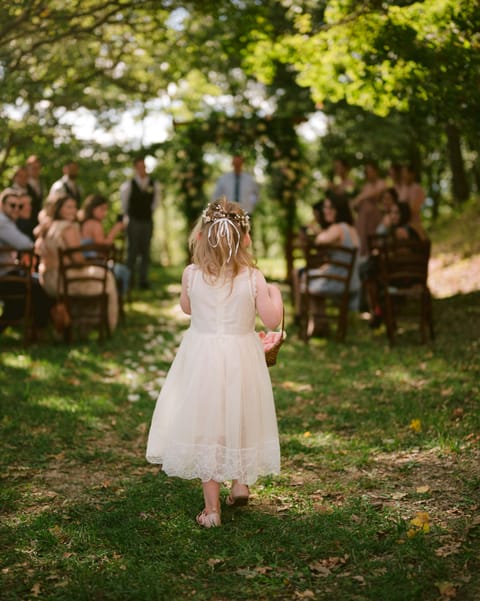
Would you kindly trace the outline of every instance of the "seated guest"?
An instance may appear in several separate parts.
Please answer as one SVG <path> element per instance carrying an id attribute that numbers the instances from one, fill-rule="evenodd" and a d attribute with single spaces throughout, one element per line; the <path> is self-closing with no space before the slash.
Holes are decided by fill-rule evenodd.
<path id="1" fill-rule="evenodd" d="M 45 225 L 45 230 L 37 240 L 36 245 L 37 253 L 40 257 L 39 271 L 41 283 L 50 297 L 57 297 L 59 290 L 59 264 L 58 249 L 79 247 L 81 243 L 80 226 L 76 219 L 77 213 L 77 202 L 73 198 L 66 196 L 60 196 L 53 205 L 49 224 Z M 107 280 L 108 306 L 108 318 L 110 330 L 113 333 L 118 321 L 118 299 L 115 278 L 111 272 Z M 98 293 L 98 283 L 92 280 L 92 285 L 83 283 L 81 290 L 74 292 L 87 295 Z M 86 262 L 86 258 L 80 252 L 76 258 L 77 262 Z M 95 269 L 95 265 L 85 265 L 87 274 Z"/>
<path id="2" fill-rule="evenodd" d="M 19 213 L 19 217 L 16 223 L 17 228 L 23 233 L 29 237 L 31 241 L 34 241 L 33 229 L 38 224 L 33 222 L 32 215 L 32 198 L 27 194 L 23 194 L 19 196 L 22 207 Z"/>
<path id="3" fill-rule="evenodd" d="M 299 228 L 296 244 L 296 248 L 305 248 L 309 241 L 327 226 L 323 214 L 323 200 L 314 204 L 312 207 L 313 218 L 308 224 Z M 305 267 L 301 267 L 292 271 L 292 288 L 294 298 L 300 298 L 300 282 L 302 275 L 305 271 Z M 298 323 L 300 317 L 297 313 L 294 320 Z"/>
<path id="4" fill-rule="evenodd" d="M 391 221 L 390 218 L 390 210 L 394 203 L 398 204 L 398 195 L 397 190 L 393 187 L 389 187 L 383 191 L 380 197 L 379 207 L 382 214 L 382 218 L 376 229 L 376 234 L 382 235 L 386 234 L 389 230 Z"/>
<path id="5" fill-rule="evenodd" d="M 390 208 L 382 222 L 377 228 L 377 233 L 381 235 L 399 240 L 425 240 L 426 236 L 422 227 L 418 228 L 417 224 L 412 222 L 409 205 L 399 201 L 397 196 L 392 194 L 392 200 Z M 378 254 L 371 254 L 366 261 L 360 268 L 360 277 L 365 287 L 369 308 L 371 316 L 369 326 L 373 329 L 379 328 L 383 321 L 383 313 L 379 297 L 378 273 L 379 271 L 378 258 Z"/>
<path id="6" fill-rule="evenodd" d="M 426 198 L 426 194 L 418 179 L 417 171 L 413 165 L 404 165 L 402 172 L 402 176 L 403 186 L 402 191 L 399 197 L 400 202 L 408 204 L 411 216 L 410 220 L 417 231 L 423 230 L 421 215 L 421 211 L 425 203 Z"/>
<path id="7" fill-rule="evenodd" d="M 83 208 L 80 212 L 81 230 L 82 243 L 111 244 L 118 235 L 125 230 L 125 224 L 121 221 L 116 222 L 107 234 L 104 232 L 103 224 L 108 213 L 108 202 L 106 198 L 97 194 L 93 194 L 86 198 Z M 121 294 L 125 296 L 128 293 L 130 280 L 130 271 L 126 265 L 115 262 L 113 269 L 116 279 L 120 285 Z"/>
<path id="8" fill-rule="evenodd" d="M 397 239 L 403 239 L 422 240 L 427 239 L 425 232 L 421 226 L 419 227 L 417 222 L 413 221 L 409 205 L 399 201 L 397 197 L 392 197 L 390 207 L 382 222 L 377 228 L 377 233 L 392 236 Z"/>
<path id="9" fill-rule="evenodd" d="M 360 243 L 358 234 L 353 225 L 353 218 L 348 203 L 344 201 L 326 198 L 323 204 L 323 214 L 327 227 L 315 236 L 314 243 L 318 245 L 343 246 L 350 248 L 359 248 Z M 342 293 L 341 283 L 330 280 L 318 280 L 313 282 L 314 288 L 309 291 L 313 293 L 324 294 L 328 296 Z M 350 284 L 350 292 L 351 298 L 350 309 L 358 311 L 358 305 L 360 285 L 357 266 L 355 265 Z M 301 289 L 305 284 L 303 275 L 294 299 L 296 315 L 300 315 L 301 308 L 300 303 Z M 341 268 L 343 276 L 343 268 L 328 264 L 325 267 L 329 273 L 334 273 Z M 340 249 L 338 253 L 344 257 Z"/>
<path id="10" fill-rule="evenodd" d="M 312 219 L 307 225 L 300 228 L 300 232 L 304 233 L 308 236 L 315 236 L 328 226 L 324 218 L 323 211 L 323 201 L 315 203 L 312 207 Z"/>
<path id="11" fill-rule="evenodd" d="M 11 247 L 20 250 L 32 249 L 33 241 L 16 227 L 16 222 L 23 207 L 21 198 L 14 189 L 6 189 L 0 195 L 0 247 Z M 35 326 L 40 329 L 46 327 L 48 323 L 53 302 L 47 296 L 36 278 L 32 278 L 32 294 L 33 314 Z M 21 318 L 25 310 L 25 304 L 6 300 L 2 315 L 5 320 L 15 320 Z M 2 292 L 16 292 L 20 283 L 4 282 L 0 284 L 0 298 Z M 8 273 L 0 263 L 0 276 Z"/>

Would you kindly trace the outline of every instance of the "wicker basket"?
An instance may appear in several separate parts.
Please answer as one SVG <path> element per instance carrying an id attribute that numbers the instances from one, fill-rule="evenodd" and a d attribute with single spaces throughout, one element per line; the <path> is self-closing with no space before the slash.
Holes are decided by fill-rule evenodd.
<path id="1" fill-rule="evenodd" d="M 285 311 L 283 311 L 281 326 L 281 335 L 275 345 L 271 348 L 265 351 L 265 356 L 266 362 L 268 367 L 274 366 L 276 363 L 277 357 L 279 350 L 283 343 L 286 337 L 286 333 L 284 327 Z"/>

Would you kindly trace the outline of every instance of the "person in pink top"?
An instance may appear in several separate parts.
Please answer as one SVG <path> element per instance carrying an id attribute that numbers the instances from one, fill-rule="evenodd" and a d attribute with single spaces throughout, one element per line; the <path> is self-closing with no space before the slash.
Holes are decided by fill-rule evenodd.
<path id="1" fill-rule="evenodd" d="M 416 170 L 412 165 L 407 165 L 403 167 L 402 174 L 403 184 L 402 191 L 399 197 L 400 202 L 405 202 L 409 205 L 411 218 L 410 219 L 411 223 L 417 228 L 415 229 L 423 230 L 421 215 L 421 211 L 426 199 L 426 194 L 423 188 L 419 182 Z"/>
<path id="2" fill-rule="evenodd" d="M 382 214 L 379 204 L 381 196 L 386 187 L 386 182 L 380 177 L 377 164 L 373 161 L 367 161 L 364 166 L 366 180 L 359 194 L 354 197 L 350 202 L 351 209 L 356 213 L 355 226 L 360 239 L 360 261 L 368 256 L 368 236 L 375 233 L 376 229 L 382 218 Z"/>

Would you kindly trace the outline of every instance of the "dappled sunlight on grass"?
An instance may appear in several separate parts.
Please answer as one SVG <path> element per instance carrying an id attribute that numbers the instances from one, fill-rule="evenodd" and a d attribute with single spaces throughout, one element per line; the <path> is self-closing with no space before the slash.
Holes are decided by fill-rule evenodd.
<path id="1" fill-rule="evenodd" d="M 80 403 L 74 401 L 71 397 L 57 396 L 47 396 L 36 402 L 38 406 L 44 407 L 58 411 L 75 414 L 79 413 L 80 407 Z M 83 408 L 89 413 L 91 412 L 91 407 L 92 406 L 88 405 Z"/>
<path id="2" fill-rule="evenodd" d="M 178 282 L 160 293 L 140 293 L 128 309 L 126 321 L 105 344 L 43 345 L 1 353 L 1 383 L 3 460 L 0 505 L 6 517 L 2 532 L 3 576 L 14 598 L 33 598 L 38 584 L 38 596 L 58 601 L 98 598 L 114 601 L 139 592 L 138 598 L 179 598 L 266 599 L 318 598 L 323 599 L 421 599 L 437 601 L 434 583 L 443 578 L 457 582 L 459 591 L 475 578 L 474 551 L 477 539 L 479 465 L 478 364 L 478 325 L 474 320 L 477 297 L 435 301 L 440 334 L 434 346 L 419 346 L 416 330 L 407 331 L 391 349 L 384 336 L 374 337 L 362 320 L 351 321 L 346 344 L 314 338 L 308 346 L 299 340 L 294 327 L 287 323 L 288 337 L 271 372 L 281 443 L 281 474 L 262 478 L 253 486 L 250 506 L 239 510 L 222 506 L 222 527 L 209 532 L 196 527 L 194 517 L 203 505 L 200 483 L 171 478 L 145 462 L 145 443 L 154 405 L 189 318 L 178 309 Z M 428 515 L 428 526 L 408 535 L 419 515 Z M 228 483 L 222 483 L 222 499 L 227 495 Z"/>

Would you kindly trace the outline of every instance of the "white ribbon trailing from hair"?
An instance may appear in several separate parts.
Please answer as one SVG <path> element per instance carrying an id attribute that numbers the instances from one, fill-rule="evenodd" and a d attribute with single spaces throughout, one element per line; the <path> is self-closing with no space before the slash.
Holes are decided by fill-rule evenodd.
<path id="1" fill-rule="evenodd" d="M 227 238 L 226 239 L 229 250 L 227 262 L 229 262 L 233 253 L 237 254 L 240 242 L 240 232 L 236 225 L 227 217 L 215 219 L 208 229 L 208 242 L 214 249 L 219 245 L 221 237 Z M 237 235 L 237 239 L 235 243 L 233 240 L 233 235 L 230 226 L 234 229 Z M 218 226 L 215 231 L 211 231 L 214 226 Z"/>

